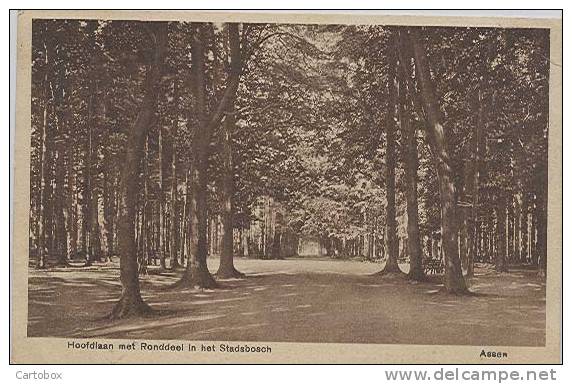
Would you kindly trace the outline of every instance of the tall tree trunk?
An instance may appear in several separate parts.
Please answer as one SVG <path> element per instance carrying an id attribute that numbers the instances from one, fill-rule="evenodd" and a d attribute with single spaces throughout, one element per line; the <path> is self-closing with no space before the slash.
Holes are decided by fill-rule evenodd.
<path id="1" fill-rule="evenodd" d="M 474 277 L 474 261 L 477 257 L 479 248 L 478 244 L 479 210 L 479 200 L 480 176 L 482 168 L 482 153 L 484 149 L 484 143 L 482 129 L 484 118 L 484 109 L 482 91 L 479 88 L 478 95 L 478 109 L 477 122 L 474 129 L 474 148 L 473 157 L 474 155 L 473 167 L 472 194 L 473 199 L 472 203 L 471 220 L 473 242 L 470 247 L 468 256 L 467 277 Z"/>
<path id="2" fill-rule="evenodd" d="M 395 133 L 395 111 L 397 102 L 396 91 L 396 75 L 395 68 L 397 63 L 395 54 L 396 50 L 396 38 L 395 31 L 391 31 L 390 44 L 388 56 L 388 78 L 387 83 L 388 93 L 386 119 L 386 169 L 385 175 L 387 204 L 386 209 L 386 222 L 387 232 L 388 254 L 387 261 L 381 273 L 401 273 L 398 264 L 398 248 L 395 199 L 395 177 L 396 161 L 395 148 L 396 144 Z"/>
<path id="3" fill-rule="evenodd" d="M 281 226 L 277 225 L 275 229 L 273 239 L 271 253 L 270 258 L 273 259 L 283 259 L 282 255 L 281 254 L 281 249 L 282 237 Z M 326 238 L 326 241 L 329 242 L 329 239 Z M 328 256 L 329 255 L 330 251 L 327 251 Z M 326 244 L 327 248 L 328 250 L 328 244 L 327 246 Z"/>
<path id="4" fill-rule="evenodd" d="M 184 209 L 184 216 L 183 214 L 185 224 L 184 235 L 184 246 L 183 244 L 184 252 L 184 256 L 188 265 L 191 253 L 191 220 L 192 218 L 190 214 L 191 195 L 190 174 L 191 172 L 189 163 L 188 165 L 187 163 L 185 173 L 185 186 Z M 182 261 L 180 265 L 185 265 Z"/>
<path id="5" fill-rule="evenodd" d="M 97 135 L 92 128 L 90 137 L 91 145 L 91 153 L 92 159 L 90 163 L 90 198 L 91 196 L 90 205 L 90 244 L 91 248 L 90 252 L 92 261 L 101 261 L 102 252 L 101 241 L 101 230 L 99 222 L 99 198 L 100 190 L 97 184 L 98 172 L 97 174 L 98 145 Z"/>
<path id="6" fill-rule="evenodd" d="M 193 140 L 192 165 L 192 187 L 191 218 L 192 226 L 191 233 L 193 245 L 192 244 L 191 258 L 187 265 L 186 271 L 179 284 L 184 286 L 215 287 L 217 284 L 208 270 L 206 260 L 208 251 L 207 232 L 207 196 L 209 148 L 214 129 L 218 127 L 227 110 L 230 103 L 234 100 L 239 83 L 242 66 L 241 62 L 240 41 L 238 24 L 232 23 L 228 25 L 229 43 L 231 54 L 230 70 L 225 91 L 212 112 L 208 113 L 206 96 L 205 55 L 204 41 L 205 36 L 203 23 L 193 23 L 193 36 L 191 50 L 193 63 L 192 67 L 195 90 L 195 105 L 194 112 L 198 119 L 199 125 Z"/>
<path id="7" fill-rule="evenodd" d="M 55 182 L 54 208 L 55 224 L 55 249 L 57 253 L 56 258 L 56 264 L 60 266 L 68 266 L 67 253 L 67 242 L 66 223 L 64 211 L 65 207 L 65 199 L 66 195 L 65 190 L 65 170 L 66 170 L 64 158 L 65 146 L 64 138 L 62 134 L 62 127 L 58 126 L 58 131 L 60 132 L 56 146 L 57 153 L 56 151 Z M 58 119 L 58 125 L 63 123 Z"/>
<path id="8" fill-rule="evenodd" d="M 81 248 L 80 255 L 85 259 L 86 265 L 89 265 L 89 258 L 88 247 L 89 249 L 88 212 L 89 204 L 86 203 L 87 199 L 87 176 L 85 170 L 85 165 L 84 167 L 82 184 L 83 190 L 81 193 L 81 203 L 80 207 L 78 207 L 81 212 L 81 225 L 80 230 Z"/>
<path id="9" fill-rule="evenodd" d="M 140 213 L 141 220 L 139 264 L 140 272 L 143 271 L 147 272 L 147 267 L 150 263 L 151 253 L 149 249 L 148 238 L 148 227 L 149 195 L 148 187 L 149 181 L 149 136 L 145 136 L 144 153 L 142 161 L 143 175 L 143 194 L 141 214 Z"/>
<path id="10" fill-rule="evenodd" d="M 507 210 L 505 192 L 501 191 L 500 195 L 498 198 L 496 210 L 497 210 L 497 251 L 495 261 L 495 267 L 496 271 L 501 272 L 508 272 L 507 261 Z"/>
<path id="11" fill-rule="evenodd" d="M 93 189 L 91 193 L 90 224 L 90 249 L 91 261 L 96 261 L 100 262 L 102 259 L 101 235 L 101 231 L 99 221 L 99 189 L 93 185 Z"/>
<path id="12" fill-rule="evenodd" d="M 184 275 L 178 285 L 187 286 L 197 286 L 203 288 L 213 288 L 217 286 L 216 282 L 208 270 L 207 263 L 208 246 L 207 235 L 208 230 L 206 213 L 207 209 L 206 204 L 206 190 L 207 186 L 206 175 L 206 169 L 192 167 L 191 172 L 191 196 L 190 209 L 191 227 L 190 250 L 190 255 Z"/>
<path id="13" fill-rule="evenodd" d="M 150 128 L 152 118 L 156 110 L 157 94 L 165 52 L 167 48 L 167 22 L 156 22 L 152 24 L 156 44 L 155 48 L 153 64 L 147 71 L 144 86 L 144 97 L 136 119 L 128 135 L 123 166 L 120 192 L 120 217 L 118 229 L 120 260 L 120 278 L 122 286 L 121 298 L 114 308 L 110 316 L 114 318 L 119 318 L 142 315 L 150 312 L 151 308 L 143 301 L 140 292 L 136 246 L 134 234 L 138 188 L 139 170 L 144 143 Z"/>
<path id="14" fill-rule="evenodd" d="M 529 244 L 529 213 L 528 198 L 525 194 L 522 201 L 522 211 L 521 234 L 521 255 L 523 262 L 530 263 Z"/>
<path id="15" fill-rule="evenodd" d="M 207 185 L 208 181 L 206 173 L 208 168 L 208 146 L 210 142 L 210 137 L 205 137 L 208 121 L 206 94 L 204 33 L 202 23 L 193 23 L 193 32 L 191 52 L 192 58 L 192 69 L 195 88 L 195 107 L 194 111 L 198 118 L 199 123 L 193 139 L 193 144 L 191 174 L 191 191 L 192 195 L 190 208 L 191 226 L 191 252 L 185 273 L 178 285 L 189 286 L 198 286 L 202 288 L 211 288 L 217 285 L 208 269 L 206 260 L 208 251 L 207 234 Z"/>
<path id="16" fill-rule="evenodd" d="M 53 152 L 55 157 L 54 170 L 54 184 L 53 208 L 54 230 L 54 242 L 55 264 L 61 266 L 68 266 L 67 253 L 66 209 L 66 189 L 65 185 L 67 165 L 66 164 L 66 140 L 68 136 L 67 131 L 69 127 L 68 111 L 65 107 L 67 88 L 67 82 L 65 77 L 60 70 L 57 77 L 58 87 L 51 89 L 51 93 L 53 104 L 53 123 L 55 132 L 53 146 Z"/>
<path id="17" fill-rule="evenodd" d="M 425 278 L 422 262 L 422 255 L 419 224 L 417 188 L 418 151 L 417 144 L 417 134 L 415 125 L 411 123 L 409 107 L 407 100 L 407 83 L 404 78 L 410 74 L 406 72 L 406 67 L 402 62 L 405 56 L 401 52 L 404 48 L 404 42 L 400 34 L 399 44 L 398 48 L 400 53 L 399 58 L 400 66 L 399 77 L 399 118 L 402 135 L 405 141 L 405 170 L 407 182 L 406 198 L 407 202 L 407 248 L 409 253 L 410 265 L 409 278 L 419 281 Z"/>
<path id="18" fill-rule="evenodd" d="M 250 234 L 251 232 L 250 223 L 248 228 L 243 228 L 242 235 L 243 237 L 241 242 L 242 246 L 242 254 L 245 258 L 250 256 L 249 252 L 249 248 L 251 241 Z"/>
<path id="19" fill-rule="evenodd" d="M 177 80 L 175 79 L 173 84 L 174 90 L 175 116 L 171 134 L 171 210 L 170 233 L 170 265 L 171 269 L 176 269 L 179 267 L 178 254 L 178 223 L 177 200 L 177 136 L 179 119 L 178 112 L 178 102 L 179 100 Z"/>
<path id="20" fill-rule="evenodd" d="M 530 233 L 530 237 L 529 244 L 531 264 L 538 267 L 539 255 L 537 251 L 538 241 L 539 215 L 540 217 L 539 208 L 539 200 L 537 192 L 534 197 L 534 205 L 532 208 L 531 216 Z"/>
<path id="21" fill-rule="evenodd" d="M 495 244 L 495 212 L 493 208 L 491 208 L 487 223 L 487 260 L 489 263 L 493 263 L 496 256 L 494 244 Z"/>
<path id="22" fill-rule="evenodd" d="M 548 182 L 547 159 L 542 159 L 547 163 L 542 163 L 538 166 L 536 178 L 537 202 L 538 202 L 537 209 L 537 234 L 536 251 L 538 262 L 539 272 L 539 276 L 546 277 L 547 273 L 547 192 Z"/>
<path id="23" fill-rule="evenodd" d="M 104 156 L 104 165 L 105 169 L 103 183 L 104 222 L 106 247 L 106 256 L 107 260 L 111 260 L 111 258 L 114 254 L 114 217 L 115 217 L 113 197 L 113 191 L 115 188 L 115 178 L 112 164 L 111 151 L 107 146 Z"/>
<path id="24" fill-rule="evenodd" d="M 46 203 L 49 198 L 47 194 L 48 178 L 48 165 L 49 161 L 48 140 L 49 119 L 50 115 L 49 111 L 50 89 L 49 76 L 51 64 L 51 50 L 49 47 L 49 42 L 44 42 L 44 53 L 45 65 L 43 83 L 43 111 L 40 138 L 40 146 L 41 150 L 40 157 L 40 193 L 37 222 L 38 230 L 38 240 L 37 259 L 36 268 L 41 269 L 46 268 L 46 219 Z"/>
<path id="25" fill-rule="evenodd" d="M 468 292 L 462 272 L 459 257 L 458 244 L 457 206 L 454 181 L 453 180 L 453 169 L 449 153 L 446 127 L 442 123 L 434 86 L 427 61 L 426 54 L 419 36 L 418 28 L 411 28 L 411 40 L 415 62 L 415 67 L 420 89 L 421 98 L 426 116 L 429 140 L 437 165 L 441 204 L 441 229 L 445 261 L 445 287 L 448 292 L 457 293 Z"/>
<path id="26" fill-rule="evenodd" d="M 233 219 L 234 211 L 233 201 L 234 187 L 233 176 L 234 172 L 232 158 L 232 133 L 234 129 L 235 122 L 234 111 L 234 102 L 229 104 L 224 124 L 223 157 L 224 164 L 223 169 L 222 191 L 223 199 L 223 209 L 222 224 L 223 228 L 222 243 L 222 248 L 220 256 L 220 264 L 217 272 L 217 276 L 223 278 L 237 278 L 245 276 L 235 268 L 233 257 Z"/>
<path id="27" fill-rule="evenodd" d="M 166 269 L 165 254 L 165 209 L 164 174 L 163 170 L 164 148 L 163 129 L 161 124 L 159 124 L 158 131 L 158 147 L 159 145 L 158 154 L 159 190 L 159 224 L 158 243 L 158 247 L 161 269 Z"/>
<path id="28" fill-rule="evenodd" d="M 521 232 L 522 220 L 522 191 L 521 189 L 515 197 L 515 219 L 514 232 L 515 254 L 515 259 L 518 263 L 522 263 L 521 246 L 522 240 L 521 236 L 522 230 Z"/>
<path id="29" fill-rule="evenodd" d="M 93 206 L 92 202 L 93 184 L 93 174 L 92 170 L 93 154 L 93 128 L 94 120 L 93 116 L 94 102 L 94 94 L 95 80 L 91 77 L 89 88 L 89 96 L 87 110 L 87 122 L 88 128 L 85 155 L 84 180 L 83 202 L 83 210 L 82 225 L 84 242 L 83 246 L 86 253 L 85 255 L 86 259 L 85 265 L 90 266 L 94 260 L 93 249 L 92 243 L 93 243 L 92 234 L 93 236 L 92 224 Z"/>
<path id="30" fill-rule="evenodd" d="M 514 261 L 514 207 L 512 195 L 511 193 L 507 191 L 508 195 L 506 202 L 507 216 L 507 245 L 506 258 L 507 264 Z"/>
<path id="31" fill-rule="evenodd" d="M 74 147 L 70 144 L 68 147 L 68 162 L 67 164 L 68 168 L 67 172 L 68 184 L 68 189 L 67 194 L 68 198 L 67 213 L 67 231 L 68 237 L 67 241 L 68 245 L 68 259 L 71 260 L 77 252 L 77 215 L 77 203 L 76 198 L 77 194 L 76 187 L 77 180 L 74 168 Z"/>

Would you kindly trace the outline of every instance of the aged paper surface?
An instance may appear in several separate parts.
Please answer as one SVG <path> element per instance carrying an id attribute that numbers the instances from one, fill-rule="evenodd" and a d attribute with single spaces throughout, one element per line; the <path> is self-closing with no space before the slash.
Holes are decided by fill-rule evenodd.
<path id="1" fill-rule="evenodd" d="M 14 226 L 12 271 L 12 329 L 11 362 L 16 363 L 265 363 L 503 363 L 560 363 L 561 338 L 562 214 L 562 51 L 562 20 L 546 19 L 399 16 L 314 13 L 310 14 L 279 13 L 156 11 L 25 11 L 20 13 L 18 23 L 16 134 L 14 164 L 15 182 L 13 203 L 14 207 Z M 34 55 L 32 33 L 33 22 L 41 19 L 50 20 L 122 20 L 127 24 L 126 30 L 132 33 L 135 28 L 130 27 L 129 21 L 159 21 L 209 23 L 217 27 L 202 31 L 204 39 L 211 32 L 217 36 L 231 36 L 223 23 L 240 23 L 259 26 L 264 24 L 303 25 L 369 26 L 438 27 L 487 27 L 489 31 L 499 29 L 544 29 L 549 31 L 549 99 L 548 110 L 549 114 L 547 148 L 547 188 L 539 187 L 540 192 L 533 194 L 536 208 L 540 206 L 541 196 L 546 196 L 545 281 L 537 277 L 536 269 L 531 271 L 530 261 L 525 255 L 521 261 L 509 263 L 510 273 L 495 272 L 494 267 L 479 269 L 468 288 L 476 295 L 458 295 L 433 291 L 439 284 L 423 282 L 418 286 L 394 276 L 379 276 L 379 283 L 371 277 L 384 264 L 358 262 L 354 260 L 327 260 L 338 257 L 338 250 L 335 245 L 324 245 L 323 240 L 310 237 L 296 239 L 296 256 L 282 260 L 261 260 L 251 257 L 235 257 L 235 265 L 246 272 L 246 279 L 222 280 L 222 287 L 202 289 L 189 288 L 183 291 L 161 290 L 166 284 L 176 281 L 174 276 L 154 265 L 156 258 L 147 250 L 149 266 L 142 269 L 142 262 L 138 259 L 142 296 L 153 307 L 166 311 L 148 316 L 123 317 L 129 311 L 123 308 L 113 312 L 115 319 L 102 318 L 111 312 L 121 295 L 119 267 L 119 256 L 110 255 L 112 260 L 107 263 L 87 259 L 87 265 L 76 266 L 75 254 L 63 257 L 70 263 L 66 268 L 49 265 L 52 255 L 40 256 L 43 268 L 37 268 L 36 252 L 29 247 L 36 247 L 35 227 L 31 228 L 32 217 L 31 208 L 45 212 L 44 207 L 51 199 L 44 194 L 46 184 L 39 181 L 41 208 L 33 204 L 35 191 L 31 178 L 32 145 L 40 149 L 39 157 L 53 151 L 52 161 L 53 179 L 49 183 L 58 191 L 58 170 L 69 158 L 65 147 L 57 147 L 62 137 L 71 138 L 74 133 L 63 134 L 54 140 L 51 147 L 44 151 L 33 142 L 32 125 L 42 126 L 41 117 L 34 122 L 33 109 L 43 107 L 41 99 L 52 101 L 46 104 L 44 118 L 51 119 L 52 123 L 45 123 L 44 127 L 57 127 L 61 121 L 75 121 L 74 113 L 90 113 L 88 121 L 102 121 L 102 127 L 109 118 L 112 107 L 102 102 L 98 110 L 98 95 L 109 95 L 97 87 L 105 88 L 103 77 L 124 76 L 131 81 L 143 84 L 142 72 L 128 66 L 138 60 L 148 64 L 153 53 L 142 53 L 142 57 L 113 57 L 96 72 L 104 75 L 94 75 L 96 91 L 85 97 L 78 93 L 78 105 L 82 112 L 75 111 L 66 117 L 65 108 L 60 116 L 55 108 L 59 88 L 63 88 L 62 97 L 74 97 L 74 90 L 68 91 L 62 86 L 65 80 L 61 77 L 48 81 L 49 74 L 37 82 L 42 86 L 34 88 L 32 65 Z M 526 254 L 533 259 L 532 263 L 542 269 L 542 259 L 534 259 L 531 243 L 524 246 L 522 235 L 517 233 L 520 227 L 528 239 L 538 246 L 541 231 L 534 211 L 526 215 L 526 224 L 522 224 L 524 215 L 519 216 L 518 226 L 514 210 L 520 198 L 515 198 L 508 209 L 492 209 L 491 219 L 496 231 L 495 240 L 490 241 L 492 249 L 498 254 L 498 233 L 506 235 L 500 248 L 510 249 L 510 242 L 520 255 L 526 247 Z M 400 284 L 409 284 L 405 290 L 411 290 L 411 302 L 426 305 L 435 313 L 434 322 L 422 328 L 413 327 L 410 319 L 420 315 L 416 307 L 403 309 L 398 300 L 400 296 L 393 289 Z M 298 35 L 292 40 L 300 43 L 294 46 L 311 60 L 314 53 L 328 44 L 326 35 L 317 36 L 313 33 L 339 33 L 309 28 L 305 31 L 310 38 L 304 40 Z M 276 244 L 276 230 L 279 226 L 276 212 L 285 209 L 265 194 L 261 194 L 270 208 L 262 208 L 265 225 L 271 228 L 271 236 L 263 232 L 261 244 Z M 157 172 L 153 165 L 159 153 L 167 158 L 161 169 L 170 169 L 160 178 L 166 177 L 171 180 L 171 152 L 164 151 L 154 138 L 146 142 L 145 168 L 148 173 Z M 232 73 L 232 41 L 229 37 L 230 43 L 221 40 L 220 46 L 226 52 L 219 52 L 220 59 L 227 62 L 227 66 L 219 63 L 221 70 L 212 75 L 215 90 L 208 97 L 215 99 L 222 93 L 223 86 L 218 93 L 216 86 L 217 76 L 222 77 L 231 85 Z M 188 75 L 173 87 L 166 99 L 186 100 L 182 90 L 186 87 L 193 90 L 194 82 Z M 220 244 L 212 238 L 219 238 L 219 216 L 209 223 L 209 253 L 220 254 Z M 185 180 L 185 171 L 180 171 L 178 184 L 175 180 L 174 193 L 169 192 L 164 196 L 174 196 L 180 192 L 179 205 L 181 212 L 187 205 L 183 197 L 187 192 Z M 327 275 L 339 280 L 352 296 L 341 296 L 338 302 L 325 292 L 337 285 L 335 281 L 325 280 Z M 364 235 L 360 235 L 361 247 L 357 252 L 372 253 L 372 258 L 376 259 L 378 243 Z M 448 307 L 454 308 L 455 314 L 471 307 L 480 313 L 459 322 L 450 321 L 451 316 Z M 425 272 L 429 275 L 439 276 L 449 267 L 431 256 L 433 263 Z M 37 46 L 50 54 L 36 56 L 50 64 L 50 56 L 65 57 L 65 50 L 48 50 L 46 42 Z M 383 307 L 381 303 L 371 301 L 369 289 L 377 289 L 382 296 L 385 289 L 389 304 Z M 102 221 L 96 228 L 103 228 L 106 216 L 99 204 L 104 205 L 105 189 L 99 201 L 95 198 L 95 210 Z M 190 306 L 183 310 L 164 307 L 164 302 L 184 300 L 187 296 Z M 86 178 L 82 171 L 74 171 L 74 164 L 82 170 L 86 163 L 76 159 L 71 165 L 70 174 L 82 175 L 84 183 Z M 82 192 L 71 190 L 76 200 L 70 199 L 77 205 L 90 206 L 82 203 L 87 189 Z M 100 151 L 104 153 L 108 145 L 105 138 L 112 135 L 105 133 L 98 135 Z M 262 300 L 247 307 L 240 307 L 244 297 L 249 296 Z M 218 265 L 218 256 L 208 257 L 209 267 L 213 273 Z M 131 108 L 137 110 L 138 103 L 146 101 L 141 97 L 131 97 Z M 94 175 L 93 183 L 105 181 L 106 170 Z M 502 299 L 507 297 L 509 311 L 501 313 L 495 311 L 503 305 Z M 427 112 L 431 104 L 425 103 L 425 113 L 417 112 L 413 106 L 410 112 L 427 115 L 426 120 L 430 123 L 431 118 Z M 343 249 L 348 252 L 345 244 L 352 240 L 342 227 Z M 151 216 L 149 228 L 153 228 L 155 211 L 140 209 Z M 416 74 L 412 78 L 422 92 L 423 80 Z M 489 284 L 501 284 L 495 292 L 488 291 L 485 286 Z M 317 258 L 303 257 L 307 253 L 312 255 L 313 246 L 318 247 Z M 176 126 L 182 126 L 183 113 L 178 110 Z M 169 136 L 174 131 L 163 128 L 168 141 L 166 146 L 173 142 Z M 97 162 L 107 155 L 96 152 L 95 156 L 89 158 Z M 157 42 L 158 32 L 141 32 L 142 36 L 153 36 Z M 424 29 L 434 38 L 440 36 L 438 30 Z M 97 59 L 90 62 L 88 57 L 84 67 L 98 66 Z M 181 213 L 181 227 L 185 229 L 187 213 Z M 498 259 L 492 258 L 481 265 L 495 264 L 498 269 Z M 51 63 L 53 73 L 65 60 Z M 114 72 L 118 68 L 131 68 L 129 74 Z M 523 118 L 523 124 L 534 118 L 534 111 Z M 504 136 L 489 136 L 486 140 L 504 140 Z M 142 235 L 134 229 L 138 236 L 150 236 L 149 244 L 155 244 L 153 235 Z M 292 34 L 290 30 L 277 30 L 276 35 Z M 187 255 L 185 245 L 180 247 L 181 259 Z M 399 120 L 398 130 L 403 126 L 401 111 L 395 121 Z M 206 56 L 209 62 L 216 62 L 218 55 Z M 81 211 L 76 218 L 76 227 L 81 215 L 83 224 L 85 212 Z M 418 67 L 419 58 L 412 49 L 411 54 Z M 171 191 L 170 181 L 165 181 L 164 191 Z M 417 107 L 424 102 L 423 95 L 418 95 Z M 143 86 L 133 86 L 132 90 L 141 93 Z M 512 59 L 518 61 L 518 55 L 534 54 L 517 52 Z M 409 89 L 407 83 L 402 81 L 399 89 Z M 116 42 L 116 52 L 122 51 L 121 42 Z M 383 243 L 384 237 L 373 229 L 373 238 L 379 235 Z M 378 214 L 374 214 L 363 221 L 367 224 Z M 454 58 L 443 56 L 440 60 L 444 63 Z M 359 304 L 344 302 L 364 298 Z M 315 61 L 325 60 L 318 51 Z M 162 78 L 178 78 L 171 72 Z M 76 133 L 78 142 L 84 143 L 80 133 Z M 93 295 L 83 299 L 83 294 L 94 291 Z M 513 218 L 498 218 L 503 212 Z M 201 305 L 209 306 L 210 312 L 200 309 Z M 514 328 L 514 335 L 507 334 L 506 329 Z M 403 177 L 397 179 L 399 184 L 406 185 Z M 277 238 L 286 240 L 286 235 L 281 232 Z M 161 234 L 164 242 L 170 242 L 169 237 Z M 464 199 L 458 196 L 458 205 L 462 206 Z M 379 252 L 385 255 L 385 246 L 381 245 Z M 86 152 L 79 143 L 80 156 Z M 407 229 L 398 219 L 397 227 Z M 531 329 L 543 324 L 545 330 Z M 120 161 L 115 167 L 120 170 L 124 162 Z M 320 205 L 320 210 L 329 211 L 329 207 Z M 315 311 L 311 309 L 318 301 L 320 306 Z M 516 102 L 526 95 L 516 94 Z M 177 143 L 179 152 L 184 151 L 182 144 Z M 148 189 L 153 190 L 155 181 L 151 181 Z M 110 38 L 102 32 L 92 32 L 101 36 Z M 316 80 L 315 87 L 320 90 L 320 80 Z M 486 144 L 487 151 L 492 151 L 492 144 Z M 254 106 L 260 110 L 274 107 Z M 468 334 L 474 334 L 474 339 L 464 338 Z M 176 165 L 181 167 L 184 162 L 181 158 Z M 57 224 L 53 224 L 54 233 L 58 233 Z M 61 185 L 69 186 L 68 181 L 60 181 Z M 58 37 L 51 41 L 58 47 Z M 153 274 L 156 269 L 159 276 L 157 281 Z M 397 69 L 396 80 L 400 78 L 400 69 Z M 166 208 L 165 212 L 178 211 L 172 208 Z M 436 336 L 432 339 L 428 334 L 434 331 Z M 278 254 L 283 249 L 278 241 Z M 195 100 L 192 91 L 188 100 Z M 398 201 L 405 202 L 405 197 L 398 197 Z M 446 283 L 445 289 L 455 289 Z M 262 259 L 266 258 L 266 253 L 261 251 Z M 216 43 L 207 49 L 215 50 Z M 478 38 L 486 38 L 484 31 Z M 237 108 L 242 111 L 239 98 Z M 102 242 L 109 246 L 102 234 Z M 46 223 L 44 214 L 41 228 Z M 443 252 L 439 241 L 438 252 Z M 93 88 L 85 86 L 86 93 Z M 492 84 L 491 95 L 496 93 Z M 241 230 L 240 245 L 244 238 Z M 517 335 L 530 335 L 520 339 Z M 146 292 L 150 285 L 152 294 Z M 425 334 L 416 338 L 415 333 Z M 382 222 L 377 228 L 385 228 Z M 181 243 L 186 244 L 184 234 Z M 328 247 L 334 247 L 331 255 Z M 307 301 L 307 295 L 315 295 Z M 296 284 L 306 285 L 310 290 Z M 402 210 L 398 215 L 407 215 Z M 493 333 L 497 328 L 498 338 Z M 92 133 L 88 133 L 91 144 Z M 534 296 L 533 304 L 528 300 Z M 507 228 L 499 227 L 507 223 Z M 38 177 L 44 178 L 41 171 Z M 499 322 L 490 321 L 493 317 Z M 212 79 L 207 76 L 207 83 Z M 433 255 L 433 248 L 428 251 Z M 270 218 L 267 223 L 268 210 Z M 408 33 L 414 38 L 413 32 Z M 228 121 L 228 116 L 222 124 Z M 52 196 L 58 195 L 52 191 Z M 144 245 L 149 248 L 154 245 Z"/>

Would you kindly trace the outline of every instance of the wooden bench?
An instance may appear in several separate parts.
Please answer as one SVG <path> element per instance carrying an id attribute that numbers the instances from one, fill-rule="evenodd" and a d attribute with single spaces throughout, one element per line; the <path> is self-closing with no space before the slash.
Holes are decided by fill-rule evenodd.
<path id="1" fill-rule="evenodd" d="M 425 259 L 423 263 L 424 269 L 425 274 L 439 274 L 444 272 L 444 265 L 441 259 L 432 258 L 430 259 Z"/>

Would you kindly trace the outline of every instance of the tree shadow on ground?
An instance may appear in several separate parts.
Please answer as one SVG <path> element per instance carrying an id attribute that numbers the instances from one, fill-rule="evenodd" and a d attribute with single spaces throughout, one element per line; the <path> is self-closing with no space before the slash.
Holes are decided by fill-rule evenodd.
<path id="1" fill-rule="evenodd" d="M 142 296 L 159 314 L 150 318 L 109 321 L 104 319 L 118 299 L 121 291 L 117 270 L 110 269 L 83 271 L 76 270 L 34 273 L 30 279 L 30 290 L 28 335 L 35 336 L 96 337 L 199 340 L 377 343 L 497 345 L 544 345 L 544 291 L 537 289 L 536 280 L 521 274 L 499 276 L 489 275 L 475 278 L 473 286 L 474 296 L 460 297 L 443 293 L 441 280 L 437 275 L 424 282 L 415 282 L 405 279 L 380 279 L 363 272 L 363 267 L 356 273 L 339 273 L 336 266 L 319 265 L 312 270 L 314 264 L 305 265 L 308 272 L 288 268 L 275 272 L 254 269 L 251 262 L 247 278 L 224 280 L 221 289 L 194 289 L 164 290 L 165 286 L 175 283 L 181 273 L 141 276 Z M 351 270 L 352 263 L 343 263 Z"/>

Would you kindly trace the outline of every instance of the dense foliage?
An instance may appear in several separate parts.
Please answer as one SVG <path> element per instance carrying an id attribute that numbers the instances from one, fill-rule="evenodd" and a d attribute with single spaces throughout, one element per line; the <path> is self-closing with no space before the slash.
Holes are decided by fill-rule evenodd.
<path id="1" fill-rule="evenodd" d="M 545 266 L 546 231 L 549 41 L 547 30 L 486 28 L 418 28 L 370 26 L 252 24 L 168 23 L 164 56 L 157 56 L 160 35 L 151 23 L 125 21 L 35 20 L 33 26 L 31 191 L 30 230 L 31 261 L 42 268 L 50 264 L 68 265 L 81 258 L 89 264 L 106 260 L 117 254 L 126 151 L 141 151 L 133 232 L 140 271 L 148 264 L 160 262 L 163 268 L 189 264 L 195 252 L 203 252 L 199 233 L 202 227 L 201 180 L 206 180 L 205 233 L 209 254 L 225 253 L 224 233 L 231 233 L 230 254 L 266 258 L 281 258 L 303 253 L 302 239 L 318 242 L 321 256 L 385 259 L 393 253 L 387 242 L 395 231 L 400 261 L 410 258 L 409 232 L 418 228 L 422 259 L 441 259 L 444 203 L 442 162 L 449 157 L 458 223 L 452 227 L 458 239 L 457 255 L 470 274 L 474 262 L 495 262 L 501 271 L 511 262 Z M 142 107 L 151 93 L 155 97 L 142 148 L 137 148 L 129 139 L 137 122 L 141 124 Z M 446 133 L 442 148 L 438 145 L 430 108 L 435 95 L 437 123 Z M 413 195 L 407 193 L 413 176 L 418 211 L 407 211 Z M 150 74 L 155 69 L 160 73 L 155 84 Z M 425 68 L 430 75 L 428 84 L 422 78 Z M 448 151 L 444 157 L 436 148 Z"/>

